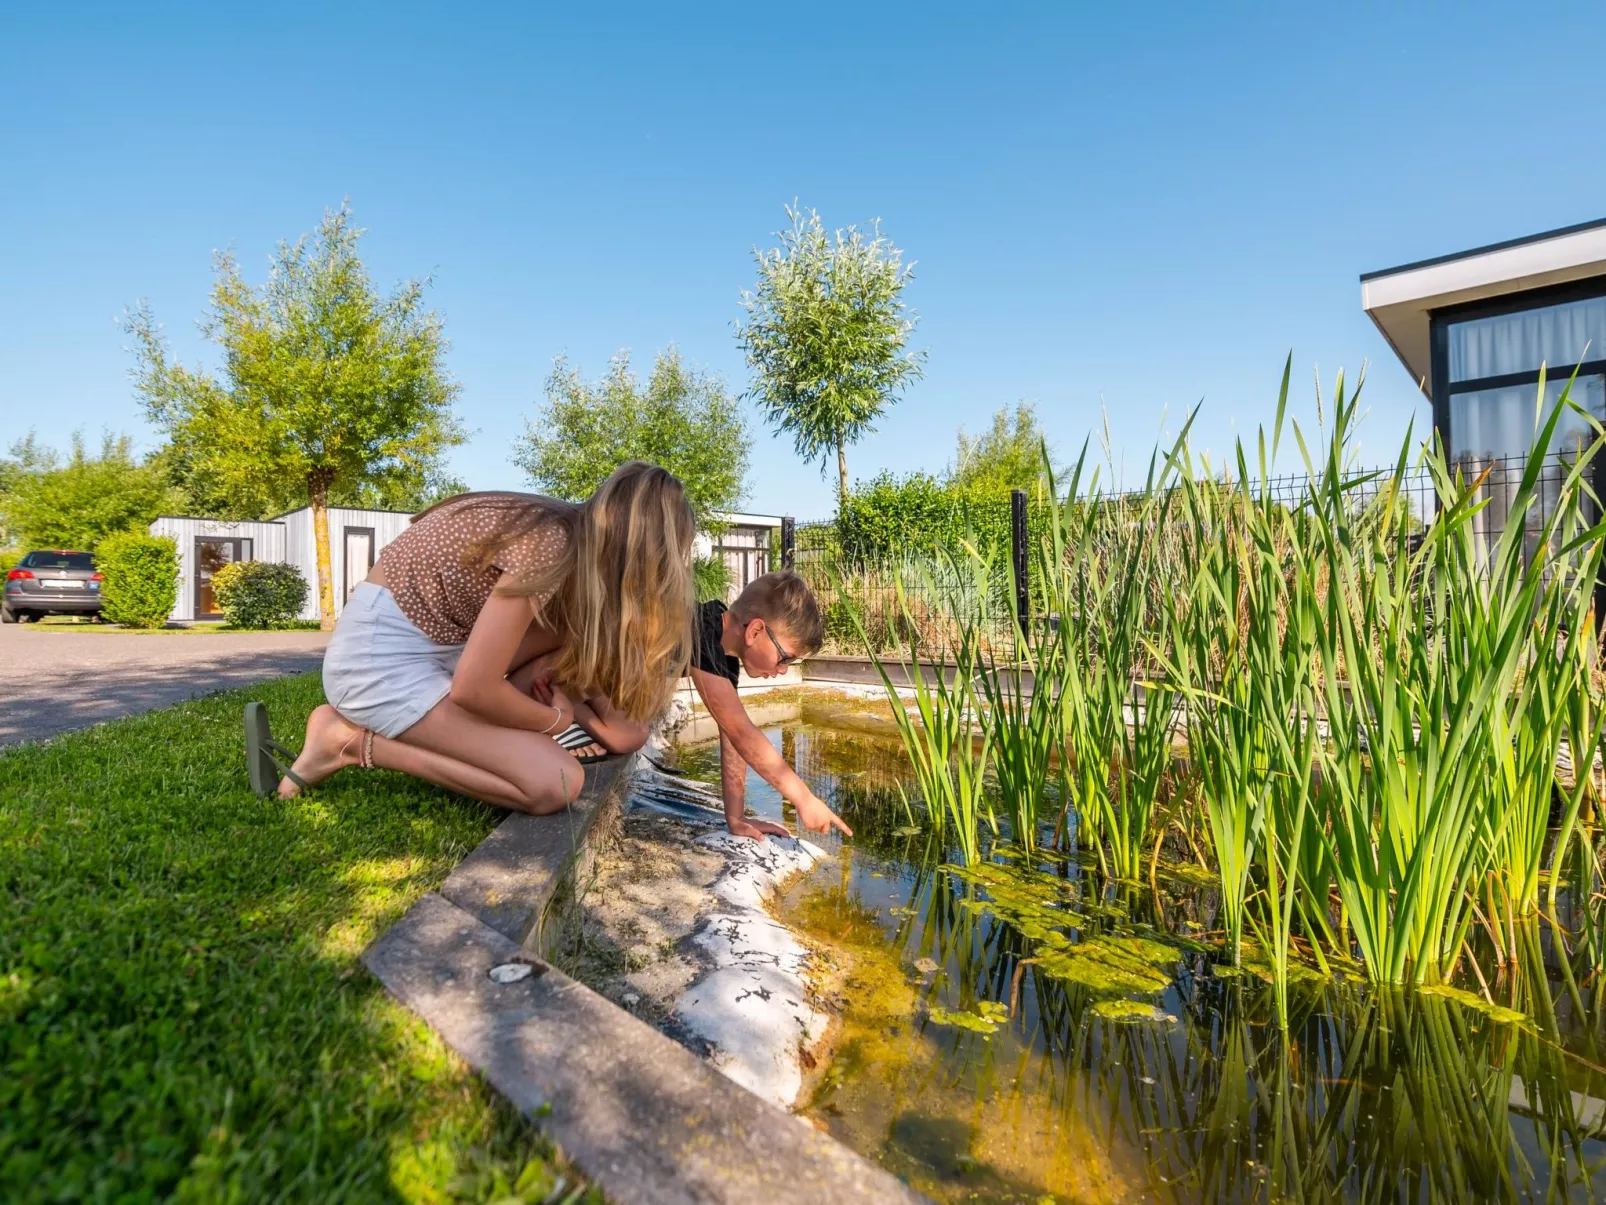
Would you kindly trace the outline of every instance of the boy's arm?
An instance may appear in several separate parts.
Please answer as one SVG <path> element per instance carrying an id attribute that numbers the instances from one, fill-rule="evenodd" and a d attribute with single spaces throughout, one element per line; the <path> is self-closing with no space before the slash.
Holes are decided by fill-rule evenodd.
<path id="1" fill-rule="evenodd" d="M 762 841 L 766 835 L 787 836 L 791 835 L 784 825 L 757 818 L 748 819 L 745 814 L 745 780 L 748 767 L 728 737 L 722 732 L 720 738 L 721 772 L 721 790 L 728 830 L 735 835 Z"/>
<path id="2" fill-rule="evenodd" d="M 801 827 L 812 831 L 827 832 L 834 826 L 851 838 L 853 832 L 798 776 L 747 716 L 735 686 L 723 677 L 692 667 L 691 677 L 706 707 L 720 729 L 722 741 L 728 739 L 735 752 L 796 809 Z"/>

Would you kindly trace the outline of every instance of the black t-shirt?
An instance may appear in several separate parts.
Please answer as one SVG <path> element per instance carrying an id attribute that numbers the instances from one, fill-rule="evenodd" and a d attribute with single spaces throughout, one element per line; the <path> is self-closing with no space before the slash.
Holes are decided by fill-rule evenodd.
<path id="1" fill-rule="evenodd" d="M 725 604 L 717 600 L 709 600 L 699 606 L 696 629 L 697 637 L 692 663 L 693 667 L 728 680 L 733 685 L 737 685 L 741 664 L 740 660 L 725 653 L 722 647 L 723 629 L 723 618 L 727 611 Z"/>

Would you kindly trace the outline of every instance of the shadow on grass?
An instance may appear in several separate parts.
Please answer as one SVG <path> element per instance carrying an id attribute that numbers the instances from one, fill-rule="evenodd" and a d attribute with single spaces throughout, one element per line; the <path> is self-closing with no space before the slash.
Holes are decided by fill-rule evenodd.
<path id="1" fill-rule="evenodd" d="M 441 879 L 496 823 L 500 814 L 398 775 L 345 773 L 307 800 L 257 800 L 246 788 L 239 712 L 248 697 L 267 701 L 279 734 L 296 743 L 307 713 L 322 699 L 315 674 L 227 693 L 0 754 L 0 1198 L 9 1201 L 83 1199 L 434 1201 L 546 1197 L 555 1174 L 539 1132 L 493 1095 L 420 1021 L 388 998 L 356 960 L 363 947 Z"/>

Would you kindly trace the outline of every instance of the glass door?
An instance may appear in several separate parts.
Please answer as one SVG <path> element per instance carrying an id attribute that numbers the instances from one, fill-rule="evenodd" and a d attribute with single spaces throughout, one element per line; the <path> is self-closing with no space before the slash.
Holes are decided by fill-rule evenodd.
<path id="1" fill-rule="evenodd" d="M 374 565 L 375 532 L 373 528 L 346 527 L 344 531 L 344 601 L 348 601 L 353 590 L 368 576 Z"/>
<path id="2" fill-rule="evenodd" d="M 248 539 L 212 537 L 200 537 L 196 539 L 195 560 L 195 615 L 196 619 L 220 617 L 221 611 L 217 604 L 212 584 L 214 574 L 226 564 L 252 560 L 252 541 Z"/>

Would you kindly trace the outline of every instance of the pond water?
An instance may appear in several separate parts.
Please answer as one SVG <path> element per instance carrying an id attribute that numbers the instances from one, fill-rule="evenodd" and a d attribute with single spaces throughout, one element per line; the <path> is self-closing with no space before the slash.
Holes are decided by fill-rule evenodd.
<path id="1" fill-rule="evenodd" d="M 1371 990 L 1352 978 L 1307 982 L 1294 997 L 1288 1034 L 1276 1028 L 1270 986 L 1252 969 L 1234 975 L 1214 936 L 1214 896 L 1205 877 L 1178 869 L 1151 884 L 1106 886 L 1076 857 L 1021 857 L 1001 841 L 981 868 L 955 868 L 956 853 L 909 826 L 896 786 L 907 765 L 898 743 L 794 723 L 768 733 L 790 762 L 856 829 L 851 842 L 820 839 L 834 853 L 778 900 L 777 911 L 836 963 L 843 1018 L 835 1053 L 801 1111 L 841 1140 L 940 1202 L 1561 1201 L 1606 1197 L 1606 998 L 1558 966 L 1539 927 L 1512 935 L 1523 955 L 1489 983 L 1494 1000 L 1521 1015 L 1491 1014 L 1480 997 Z M 788 806 L 752 774 L 747 799 L 755 812 L 796 824 Z M 682 749 L 681 766 L 694 777 L 718 781 L 717 746 Z"/>

